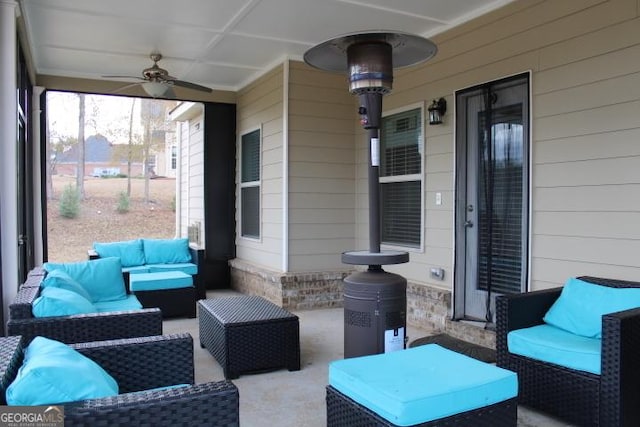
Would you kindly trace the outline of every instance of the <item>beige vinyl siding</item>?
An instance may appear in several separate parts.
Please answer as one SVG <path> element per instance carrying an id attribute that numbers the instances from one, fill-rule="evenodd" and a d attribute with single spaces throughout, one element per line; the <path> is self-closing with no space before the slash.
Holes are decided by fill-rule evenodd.
<path id="1" fill-rule="evenodd" d="M 238 92 L 237 101 L 237 129 L 238 139 L 244 134 L 257 129 L 261 129 L 260 231 L 260 239 L 243 238 L 240 234 L 239 221 L 236 221 L 238 227 L 236 231 L 236 257 L 278 271 L 282 270 L 282 231 L 283 223 L 282 200 L 282 183 L 283 159 L 282 155 L 283 135 L 283 67 L 280 65 Z M 236 218 L 240 218 L 239 187 L 236 194 Z M 239 182 L 240 164 L 237 162 L 237 182 Z M 238 143 L 238 162 L 240 153 Z"/>
<path id="2" fill-rule="evenodd" d="M 204 134 L 203 128 L 204 126 L 203 118 L 205 116 L 201 115 L 189 121 L 189 130 L 190 134 L 189 145 L 189 168 L 187 169 L 189 177 L 189 193 L 188 210 L 189 214 L 188 225 L 200 222 L 202 236 L 204 237 L 206 231 L 204 228 L 205 223 L 204 218 Z"/>
<path id="3" fill-rule="evenodd" d="M 184 172 L 189 170 L 189 146 L 188 148 L 190 129 L 188 121 L 180 123 L 179 146 L 179 158 L 181 174 L 176 179 L 180 180 L 179 186 L 180 190 L 179 194 L 176 194 L 176 198 L 180 198 L 180 210 L 178 213 L 180 216 L 180 225 L 179 236 L 187 236 L 188 232 L 187 228 L 189 224 L 188 205 L 189 207 L 189 181 L 188 174 Z"/>
<path id="4" fill-rule="evenodd" d="M 288 154 L 289 162 L 289 271 L 294 272 L 334 270 L 349 268 L 341 263 L 341 252 L 354 249 L 354 195 L 355 187 L 354 164 L 354 119 L 357 109 L 355 99 L 348 91 L 345 76 L 316 70 L 300 62 L 291 62 L 289 70 L 289 150 Z"/>
<path id="5" fill-rule="evenodd" d="M 531 154 L 531 289 L 540 289 L 560 285 L 570 276 L 585 274 L 635 279 L 640 275 L 640 225 L 640 116 L 640 2 L 636 0 L 525 0 L 518 1 L 433 38 L 439 49 L 435 58 L 425 64 L 396 71 L 393 93 L 384 97 L 383 109 L 387 111 L 444 96 L 449 104 L 443 126 L 425 126 L 425 252 L 410 254 L 411 263 L 385 268 L 403 275 L 410 281 L 451 289 L 453 273 L 454 203 L 454 91 L 531 70 Z M 367 243 L 366 191 L 366 147 L 363 132 L 357 131 L 357 207 L 356 244 Z M 445 281 L 432 280 L 428 273 L 430 267 L 444 267 Z M 435 192 L 442 192 L 442 205 L 435 206 Z"/>
<path id="6" fill-rule="evenodd" d="M 179 232 L 181 237 L 188 237 L 187 227 L 199 223 L 200 225 L 201 241 L 203 245 L 206 231 L 204 217 L 204 149 L 203 114 L 200 113 L 181 123 L 179 139 L 181 147 L 178 160 L 181 167 L 180 186 L 181 192 L 175 196 L 180 198 L 180 228 Z"/>

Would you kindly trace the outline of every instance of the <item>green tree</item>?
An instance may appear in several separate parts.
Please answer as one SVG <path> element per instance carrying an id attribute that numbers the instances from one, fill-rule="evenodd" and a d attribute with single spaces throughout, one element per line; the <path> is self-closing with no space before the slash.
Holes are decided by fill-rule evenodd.
<path id="1" fill-rule="evenodd" d="M 80 200 L 79 193 L 75 187 L 71 184 L 67 184 L 64 189 L 60 199 L 59 206 L 59 212 L 62 217 L 72 219 L 77 217 L 79 213 L 80 207 Z"/>
<path id="2" fill-rule="evenodd" d="M 126 213 L 129 211 L 130 207 L 130 198 L 126 191 L 120 191 L 117 198 L 118 202 L 117 207 L 116 209 L 118 213 Z"/>

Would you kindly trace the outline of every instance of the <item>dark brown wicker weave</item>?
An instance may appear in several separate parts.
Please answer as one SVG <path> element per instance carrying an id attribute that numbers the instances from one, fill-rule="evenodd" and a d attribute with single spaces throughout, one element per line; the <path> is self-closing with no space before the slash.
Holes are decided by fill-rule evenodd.
<path id="1" fill-rule="evenodd" d="M 542 324 L 544 315 L 561 293 L 561 287 L 547 290 L 498 297 L 496 303 L 496 337 L 497 365 L 517 373 L 519 385 L 519 403 L 550 413 L 581 426 L 640 426 L 640 371 L 638 364 L 640 353 L 640 308 L 610 314 L 603 316 L 602 331 L 601 375 L 575 370 L 509 353 L 507 346 L 507 335 L 510 331 Z M 590 277 L 580 277 L 580 279 L 612 287 L 640 287 L 640 283 L 627 281 Z"/>
<path id="2" fill-rule="evenodd" d="M 446 427 L 450 426 L 483 427 L 515 427 L 517 423 L 517 397 L 496 404 L 465 412 L 448 417 L 414 425 L 421 427 Z M 326 386 L 327 426 L 332 427 L 358 427 L 397 426 L 346 396 L 331 386 Z"/>
<path id="3" fill-rule="evenodd" d="M 162 335 L 162 313 L 158 308 L 138 310 L 120 311 L 77 315 L 34 318 L 32 312 L 32 304 L 40 292 L 39 285 L 45 275 L 37 273 L 42 270 L 38 268 L 38 272 L 30 273 L 25 282 L 20 288 L 14 300 L 9 306 L 9 319 L 7 323 L 7 335 L 21 335 L 28 343 L 36 336 L 43 336 L 67 343 L 72 343 L 156 335 Z"/>
<path id="4" fill-rule="evenodd" d="M 135 425 L 166 426 L 239 426 L 239 395 L 234 383 L 223 381 L 193 385 L 193 342 L 189 334 L 172 335 L 79 344 L 72 346 L 99 364 L 117 380 L 121 394 L 113 397 L 87 400 L 64 404 L 65 426 L 131 426 Z M 14 379 L 23 358 L 22 344 L 19 337 L 0 338 L 0 381 L 2 401 L 4 405 L 5 389 Z M 188 386 L 163 390 L 149 390 L 153 388 L 168 386 L 177 384 L 192 384 Z"/>
<path id="5" fill-rule="evenodd" d="M 193 287 L 183 287 L 185 288 L 167 289 L 148 291 L 134 291 L 134 293 L 142 305 L 146 308 L 158 307 L 161 310 L 163 318 L 185 317 L 192 318 L 196 318 L 196 289 Z"/>
<path id="6" fill-rule="evenodd" d="M 233 296 L 198 301 L 199 313 L 199 331 L 201 347 L 208 349 L 220 364 L 227 379 L 237 378 L 240 374 L 264 371 L 285 367 L 291 371 L 300 370 L 299 320 L 295 315 L 258 296 Z"/>

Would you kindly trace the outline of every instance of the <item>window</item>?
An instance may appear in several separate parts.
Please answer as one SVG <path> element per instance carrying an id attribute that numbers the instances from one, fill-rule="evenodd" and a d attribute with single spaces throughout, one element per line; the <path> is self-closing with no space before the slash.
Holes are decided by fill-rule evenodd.
<path id="1" fill-rule="evenodd" d="M 421 248 L 422 224 L 422 107 L 382 117 L 380 146 L 381 154 L 380 181 L 381 215 L 382 230 L 381 241 L 384 244 L 417 248 Z"/>
<path id="2" fill-rule="evenodd" d="M 241 195 L 240 199 L 241 213 L 241 236 L 253 238 L 260 238 L 260 130 L 256 130 L 241 136 Z"/>
<path id="3" fill-rule="evenodd" d="M 171 170 L 176 170 L 177 166 L 177 146 L 173 145 L 171 147 Z"/>

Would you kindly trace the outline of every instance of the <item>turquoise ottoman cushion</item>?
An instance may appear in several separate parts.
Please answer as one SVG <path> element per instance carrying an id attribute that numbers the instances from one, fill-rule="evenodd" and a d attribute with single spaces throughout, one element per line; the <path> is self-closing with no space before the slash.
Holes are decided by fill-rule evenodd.
<path id="1" fill-rule="evenodd" d="M 180 271 L 190 275 L 194 275 L 198 273 L 197 269 L 197 265 L 192 263 L 177 263 L 175 264 L 151 264 L 147 265 L 149 272 L 157 272 L 176 271 Z"/>
<path id="2" fill-rule="evenodd" d="M 147 291 L 182 288 L 193 286 L 192 276 L 178 271 L 170 271 L 166 272 L 161 272 L 138 274 L 130 275 L 130 289 L 132 292 L 141 291 Z"/>
<path id="3" fill-rule="evenodd" d="M 144 273 L 149 273 L 150 271 L 149 267 L 145 265 L 140 265 L 142 266 L 123 267 L 122 270 L 123 273 L 135 274 Z"/>
<path id="4" fill-rule="evenodd" d="M 544 324 L 536 326 L 512 331 L 507 334 L 507 344 L 510 353 L 516 354 L 573 369 L 589 372 L 600 375 L 601 371 L 601 340 L 596 338 L 589 338 L 569 332 L 553 326 Z"/>
<path id="5" fill-rule="evenodd" d="M 97 312 L 108 312 L 121 311 L 138 310 L 144 308 L 136 296 L 132 294 L 128 294 L 126 298 L 122 300 L 112 301 L 106 301 L 94 303 Z"/>
<path id="6" fill-rule="evenodd" d="M 516 397 L 518 390 L 516 373 L 477 360 L 446 349 L 435 344 L 431 344 L 384 354 L 353 358 L 331 362 L 329 366 L 329 384 L 343 394 L 376 413 L 383 418 L 396 425 L 407 426 L 431 421 L 498 403 Z"/>

